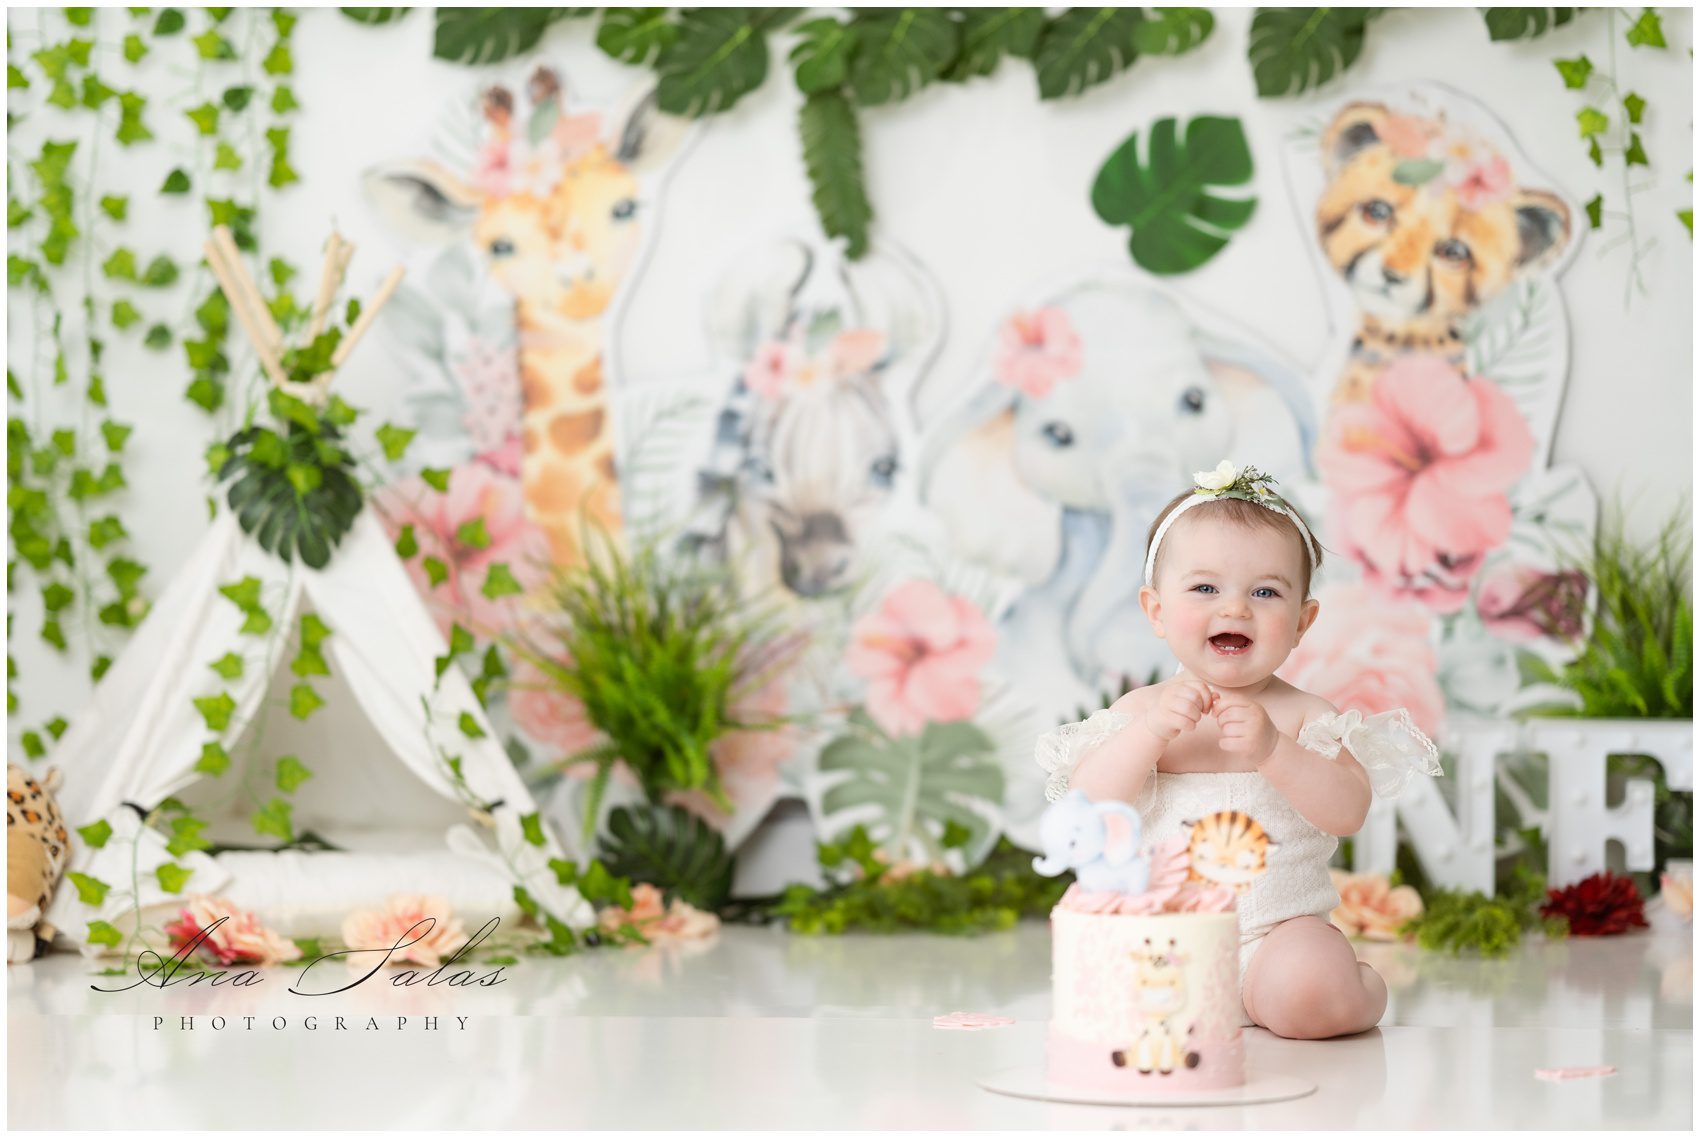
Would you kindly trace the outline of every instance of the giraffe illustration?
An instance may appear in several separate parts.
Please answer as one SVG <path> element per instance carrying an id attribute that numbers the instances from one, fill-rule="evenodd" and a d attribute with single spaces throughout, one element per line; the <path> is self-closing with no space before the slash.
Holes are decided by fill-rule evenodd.
<path id="1" fill-rule="evenodd" d="M 651 92 L 637 95 L 606 132 L 598 112 L 568 113 L 559 75 L 539 67 L 526 85 L 524 108 L 506 86 L 491 86 L 480 97 L 482 142 L 472 169 L 462 176 L 431 160 L 411 160 L 384 165 L 366 174 L 367 193 L 403 234 L 439 243 L 470 238 L 494 279 L 515 299 L 522 411 L 513 429 L 521 446 L 520 475 L 528 518 L 547 536 L 556 564 L 581 564 L 587 537 L 598 528 L 617 536 L 621 520 L 615 434 L 603 364 L 608 309 L 635 262 L 654 188 L 651 175 L 672 156 L 684 138 L 684 124 L 658 112 Z"/>

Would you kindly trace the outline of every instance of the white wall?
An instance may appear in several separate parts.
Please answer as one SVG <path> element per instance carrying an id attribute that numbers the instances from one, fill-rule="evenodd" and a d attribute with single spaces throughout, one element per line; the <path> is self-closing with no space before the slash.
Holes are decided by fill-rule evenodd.
<path id="1" fill-rule="evenodd" d="M 923 392 L 923 406 L 935 408 L 968 373 L 998 318 L 1040 284 L 1086 264 L 1125 258 L 1124 235 L 1093 216 L 1086 196 L 1099 164 L 1130 132 L 1166 115 L 1229 114 L 1243 119 L 1258 163 L 1258 216 L 1215 260 L 1180 283 L 1189 294 L 1239 318 L 1298 362 L 1316 363 L 1333 340 L 1301 223 L 1280 172 L 1280 137 L 1353 86 L 1435 79 L 1478 99 L 1498 114 L 1529 156 L 1579 202 L 1603 191 L 1611 206 L 1623 200 L 1620 170 L 1593 168 L 1576 133 L 1577 94 L 1563 89 L 1550 60 L 1585 53 L 1602 63 L 1608 54 L 1603 12 L 1526 45 L 1490 44 L 1476 9 L 1395 10 L 1373 24 L 1362 60 L 1314 99 L 1257 100 L 1245 56 L 1250 10 L 1217 9 L 1218 27 L 1205 47 L 1179 60 L 1149 59 L 1081 99 L 1041 106 L 1030 66 L 1007 61 L 994 78 L 929 90 L 902 106 L 863 114 L 865 155 L 879 236 L 905 246 L 936 274 L 949 309 L 949 335 Z M 1552 461 L 1581 465 L 1604 499 L 1630 498 L 1630 536 L 1649 536 L 1692 485 L 1692 244 L 1673 213 L 1691 202 L 1692 13 L 1664 9 L 1666 51 L 1616 49 L 1623 82 L 1650 102 L 1644 141 L 1653 163 L 1636 211 L 1657 245 L 1643 263 L 1648 294 L 1626 304 L 1627 260 L 1623 248 L 1602 257 L 1592 235 L 1560 280 L 1573 327 L 1572 369 Z M 363 291 L 408 250 L 387 232 L 361 198 L 356 173 L 379 160 L 422 151 L 430 123 L 449 94 L 468 90 L 473 74 L 429 59 L 430 21 L 422 9 L 390 29 L 361 29 L 327 8 L 303 13 L 295 36 L 296 94 L 305 109 L 294 119 L 294 163 L 307 179 L 264 210 L 262 244 L 310 268 L 332 219 L 360 246 L 350 281 Z M 782 39 L 767 87 L 707 128 L 673 173 L 651 255 L 625 310 L 617 351 L 630 381 L 682 375 L 709 362 L 700 304 L 723 266 L 752 241 L 811 218 Z M 126 518 L 156 597 L 205 525 L 200 451 L 219 431 L 182 399 L 181 353 L 158 355 L 114 345 L 106 368 L 116 417 L 135 423 Z M 58 664 L 36 638 L 39 602 L 14 598 L 24 720 L 76 710 L 86 698 L 85 667 Z M 178 233 L 171 245 L 185 260 L 202 223 L 181 202 L 144 202 L 172 160 L 157 147 L 121 154 L 106 144 L 102 177 L 132 177 L 137 230 Z M 542 46 L 578 89 L 612 98 L 642 76 L 597 54 L 589 23 L 557 26 Z M 380 336 L 356 355 L 343 380 L 344 394 L 381 417 L 399 414 L 399 375 L 386 366 Z M 144 63 L 140 73 L 148 90 L 180 91 L 182 76 Z M 57 120 L 42 113 L 18 131 L 13 144 L 30 150 Z M 35 19 L 14 12 L 12 29 L 26 51 Z M 28 308 L 9 303 L 9 329 L 27 334 Z M 31 357 L 14 343 L 7 357 L 20 370 Z M 175 319 L 186 292 L 157 307 Z"/>

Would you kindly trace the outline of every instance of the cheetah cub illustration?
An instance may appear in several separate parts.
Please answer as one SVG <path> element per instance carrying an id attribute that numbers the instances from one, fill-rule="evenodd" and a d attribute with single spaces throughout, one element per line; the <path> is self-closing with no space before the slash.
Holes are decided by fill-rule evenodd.
<path id="1" fill-rule="evenodd" d="M 1189 850 L 1190 860 L 1189 881 L 1227 887 L 1243 894 L 1266 869 L 1269 852 L 1278 847 L 1258 822 L 1241 811 L 1220 811 L 1195 822 L 1184 823 L 1190 827 Z"/>

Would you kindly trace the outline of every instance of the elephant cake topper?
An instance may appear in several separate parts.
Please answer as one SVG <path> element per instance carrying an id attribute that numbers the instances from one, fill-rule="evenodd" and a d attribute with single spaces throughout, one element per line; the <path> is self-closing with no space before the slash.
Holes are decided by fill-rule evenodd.
<path id="1" fill-rule="evenodd" d="M 1267 867 L 1266 852 L 1274 847 L 1254 820 L 1238 812 L 1223 812 L 1190 825 L 1187 835 L 1156 843 L 1142 844 L 1143 824 L 1136 808 L 1122 801 L 1093 802 L 1080 790 L 1071 790 L 1047 809 L 1039 821 L 1043 854 L 1032 862 L 1036 872 L 1049 877 L 1073 870 L 1077 880 L 1060 901 L 1061 907 L 1079 911 L 1133 915 L 1188 912 L 1209 913 L 1235 910 L 1237 899 Z M 1236 833 L 1264 836 L 1255 867 L 1241 862 L 1238 844 L 1234 848 L 1236 874 L 1223 875 L 1211 861 L 1218 853 L 1217 831 L 1230 823 Z"/>

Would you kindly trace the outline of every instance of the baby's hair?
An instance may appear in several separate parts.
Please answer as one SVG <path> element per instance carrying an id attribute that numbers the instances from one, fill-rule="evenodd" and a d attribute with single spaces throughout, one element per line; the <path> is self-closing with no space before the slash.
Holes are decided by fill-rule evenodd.
<path id="1" fill-rule="evenodd" d="M 1312 561 L 1306 538 L 1292 519 L 1279 512 L 1243 499 L 1221 498 L 1189 511 L 1190 517 L 1177 520 L 1177 526 L 1196 521 L 1204 510 L 1209 518 L 1223 520 L 1247 529 L 1262 528 L 1290 534 L 1297 543 L 1301 554 L 1301 597 L 1309 598 L 1313 570 Z M 1161 510 L 1148 529 L 1146 552 L 1164 520 L 1182 503 L 1196 495 L 1192 489 L 1176 494 Z M 1152 581 L 1156 580 L 1165 554 L 1160 547 L 1152 573 Z M 1317 543 L 1315 569 L 1321 569 L 1323 550 Z M 1296 510 L 1289 501 L 1288 507 Z"/>

